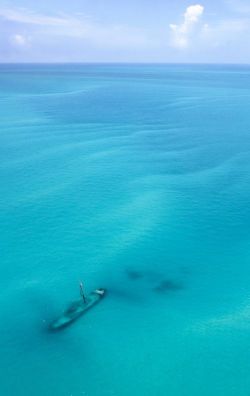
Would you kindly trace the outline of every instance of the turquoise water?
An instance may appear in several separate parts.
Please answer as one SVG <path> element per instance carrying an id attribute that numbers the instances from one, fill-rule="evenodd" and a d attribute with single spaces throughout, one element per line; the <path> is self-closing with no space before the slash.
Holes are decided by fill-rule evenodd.
<path id="1" fill-rule="evenodd" d="M 250 336 L 250 154 L 250 66 L 135 65 L 0 65 L 0 163 L 1 183 L 0 206 L 1 250 L 0 302 L 1 306 L 0 371 L 0 394 L 8 396 L 131 396 L 206 396 L 211 395 L 250 396 L 249 358 Z M 108 289 L 107 297 L 72 326 L 54 335 L 48 331 L 48 325 L 68 304 L 79 296 L 78 284 L 82 279 L 88 291 L 100 286 Z"/>

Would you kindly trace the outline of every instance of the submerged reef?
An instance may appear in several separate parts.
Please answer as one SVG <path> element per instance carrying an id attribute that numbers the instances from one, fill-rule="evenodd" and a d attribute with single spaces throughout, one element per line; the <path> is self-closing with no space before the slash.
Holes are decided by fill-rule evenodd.
<path id="1" fill-rule="evenodd" d="M 182 290 L 183 289 L 183 285 L 178 282 L 174 281 L 170 279 L 166 279 L 161 282 L 157 286 L 153 288 L 154 291 L 158 293 L 166 293 L 166 292 Z"/>
<path id="2" fill-rule="evenodd" d="M 143 278 L 143 274 L 141 272 L 134 270 L 127 269 L 126 272 L 127 275 L 129 279 L 134 280 L 140 279 Z"/>
<path id="3" fill-rule="evenodd" d="M 177 280 L 170 278 L 165 278 L 164 275 L 157 272 L 151 270 L 147 270 L 143 272 L 135 269 L 126 269 L 126 274 L 129 280 L 136 281 L 144 281 L 141 285 L 141 290 L 146 290 L 149 286 L 155 293 L 164 294 L 171 292 L 175 292 L 184 289 L 183 283 Z M 153 288 L 152 286 L 153 283 Z"/>

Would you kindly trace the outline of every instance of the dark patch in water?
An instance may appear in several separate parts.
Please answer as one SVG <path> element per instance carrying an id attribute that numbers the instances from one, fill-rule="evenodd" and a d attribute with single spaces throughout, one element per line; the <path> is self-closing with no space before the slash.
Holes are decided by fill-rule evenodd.
<path id="1" fill-rule="evenodd" d="M 126 273 L 129 279 L 133 280 L 137 280 L 142 278 L 143 276 L 143 274 L 138 271 L 134 270 L 127 270 Z"/>
<path id="2" fill-rule="evenodd" d="M 179 283 L 169 279 L 165 279 L 167 280 L 163 280 L 158 286 L 156 286 L 153 290 L 158 293 L 163 293 L 175 291 L 181 290 L 183 289 L 183 285 Z"/>

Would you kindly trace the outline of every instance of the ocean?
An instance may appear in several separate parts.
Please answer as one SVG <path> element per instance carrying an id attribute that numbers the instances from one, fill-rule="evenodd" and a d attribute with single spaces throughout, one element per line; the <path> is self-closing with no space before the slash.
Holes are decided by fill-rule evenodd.
<path id="1" fill-rule="evenodd" d="M 250 204 L 250 66 L 230 65 L 135 65 L 126 64 L 6 65 L 0 65 L 0 220 L 1 242 L 0 310 L 1 322 L 0 352 L 0 394 L 7 396 L 245 396 L 250 396 Z M 87 293 L 98 287 L 107 288 L 107 296 L 97 305 L 69 327 L 59 332 L 50 332 L 49 326 L 79 295 L 79 281 L 83 281 Z"/>

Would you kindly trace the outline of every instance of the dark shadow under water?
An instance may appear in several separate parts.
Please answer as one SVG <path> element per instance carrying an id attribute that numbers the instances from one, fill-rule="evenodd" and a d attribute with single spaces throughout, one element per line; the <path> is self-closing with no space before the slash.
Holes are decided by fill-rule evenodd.
<path id="1" fill-rule="evenodd" d="M 174 292 L 182 290 L 184 288 L 183 284 L 171 279 L 166 279 L 161 282 L 155 287 L 153 289 L 154 292 L 161 294 L 172 292 Z"/>

